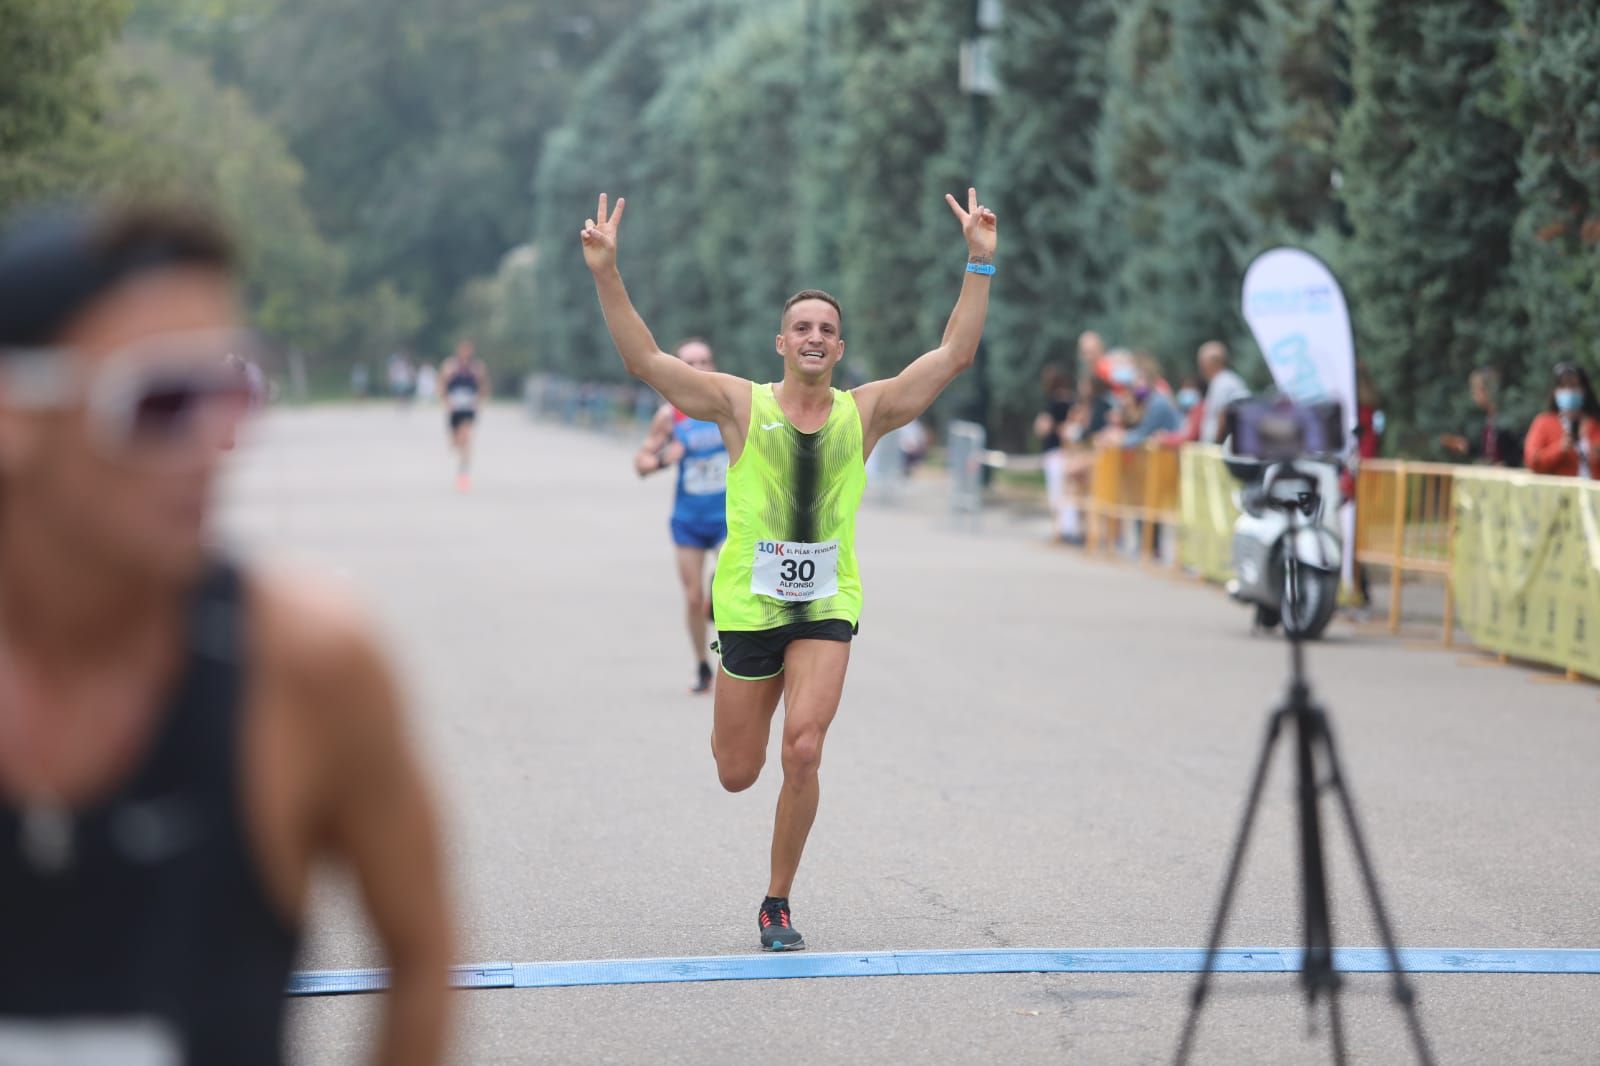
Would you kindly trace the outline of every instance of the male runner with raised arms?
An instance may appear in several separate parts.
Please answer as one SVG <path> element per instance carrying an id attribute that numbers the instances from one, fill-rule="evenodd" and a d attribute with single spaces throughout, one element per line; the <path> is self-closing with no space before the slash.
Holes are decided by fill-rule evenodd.
<path id="1" fill-rule="evenodd" d="M 475 348 L 471 340 L 462 340 L 453 355 L 442 364 L 439 374 L 446 406 L 452 447 L 458 456 L 457 488 L 463 492 L 470 488 L 470 471 L 473 434 L 479 405 L 488 398 L 490 390 L 489 377 L 484 363 L 475 357 Z"/>
<path id="2" fill-rule="evenodd" d="M 692 418 L 668 404 L 662 404 L 654 416 L 646 438 L 633 462 L 640 478 L 677 465 L 678 476 L 670 527 L 675 549 L 678 574 L 686 601 L 686 622 L 698 672 L 691 693 L 706 693 L 712 688 L 713 674 L 706 657 L 707 603 L 704 569 L 707 553 L 718 549 L 726 538 L 725 497 L 728 463 L 727 452 L 716 424 Z M 676 355 L 685 364 L 699 371 L 715 371 L 712 349 L 702 339 L 692 338 L 679 343 Z"/>
<path id="3" fill-rule="evenodd" d="M 839 703 L 863 596 L 854 551 L 854 521 L 865 484 L 864 459 L 883 436 L 919 416 L 974 358 L 986 315 L 997 233 L 996 217 L 969 187 L 965 208 L 949 195 L 946 199 L 962 227 L 969 251 L 962 288 L 939 345 L 895 376 L 846 392 L 832 388 L 833 369 L 844 353 L 840 307 L 832 296 L 805 289 L 786 301 L 775 346 L 785 365 L 781 383 L 759 385 L 730 375 L 698 372 L 661 351 L 630 300 L 615 262 L 623 199 L 609 212 L 605 194 L 581 233 L 586 263 L 591 269 L 609 330 L 627 368 L 688 415 L 718 424 L 730 458 L 727 493 L 728 538 L 713 585 L 724 676 L 716 686 L 712 748 L 722 786 L 733 793 L 753 786 L 765 761 L 770 725 L 781 695 L 785 706 L 782 746 L 783 783 L 775 817 L 769 886 L 758 915 L 762 946 L 771 950 L 800 949 L 805 942 L 792 923 L 788 896 L 819 801 L 818 771 L 825 736 Z"/>

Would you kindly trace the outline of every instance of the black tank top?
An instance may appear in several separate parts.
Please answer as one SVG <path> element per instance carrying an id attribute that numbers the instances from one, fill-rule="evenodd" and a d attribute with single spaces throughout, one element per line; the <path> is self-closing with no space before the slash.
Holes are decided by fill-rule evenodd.
<path id="1" fill-rule="evenodd" d="M 453 407 L 465 409 L 476 405 L 480 391 L 480 382 L 473 365 L 469 363 L 457 363 L 445 381 L 445 394 Z"/>
<path id="2" fill-rule="evenodd" d="M 70 859 L 55 869 L 42 869 L 38 849 L 26 847 L 23 820 L 13 801 L 0 795 L 0 1039 L 40 1039 L 59 1049 L 60 1041 L 81 1038 L 90 1026 L 131 1049 L 105 1061 L 136 1061 L 132 1048 L 151 1049 L 149 1061 L 184 1066 L 218 1063 L 265 1066 L 280 1064 L 284 993 L 297 939 L 270 904 L 252 851 L 243 810 L 240 735 L 244 624 L 242 583 L 235 568 L 217 564 L 200 585 L 190 607 L 188 651 L 175 698 L 156 728 L 142 763 L 103 802 L 74 813 Z M 156 1055 L 155 1047 L 176 1047 L 176 1054 Z"/>

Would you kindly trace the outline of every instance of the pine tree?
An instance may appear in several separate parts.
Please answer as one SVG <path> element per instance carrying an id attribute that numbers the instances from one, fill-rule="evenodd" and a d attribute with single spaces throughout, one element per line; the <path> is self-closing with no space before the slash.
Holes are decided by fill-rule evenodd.
<path id="1" fill-rule="evenodd" d="M 1255 60 L 1256 72 L 1248 87 L 1252 119 L 1238 130 L 1235 141 L 1241 166 L 1229 191 L 1233 213 L 1246 221 L 1250 257 L 1277 244 L 1317 245 L 1326 243 L 1341 225 L 1341 210 L 1334 191 L 1337 139 L 1347 86 L 1344 68 L 1348 58 L 1337 16 L 1337 0 L 1261 0 L 1259 12 L 1244 21 L 1241 34 Z"/>
<path id="2" fill-rule="evenodd" d="M 1107 80 L 1100 124 L 1095 135 L 1095 187 L 1092 204 L 1106 268 L 1100 280 L 1100 305 L 1105 308 L 1105 325 L 1109 341 L 1135 339 L 1160 346 L 1167 297 L 1165 259 L 1169 247 L 1160 205 L 1174 167 L 1167 107 L 1178 88 L 1172 76 L 1171 53 L 1175 0 L 1134 0 L 1120 5 L 1107 52 Z"/>
<path id="3" fill-rule="evenodd" d="M 1543 402 L 1549 384 L 1549 365 L 1560 359 L 1577 360 L 1600 374 L 1600 7 L 1557 0 L 1519 0 L 1514 5 L 1514 23 L 1504 42 L 1503 63 L 1508 76 L 1506 113 L 1523 137 L 1517 191 L 1521 206 L 1514 231 L 1510 285 L 1513 298 L 1526 316 L 1526 325 L 1515 350 L 1527 356 L 1513 404 L 1526 414 Z"/>
<path id="4" fill-rule="evenodd" d="M 1257 223 L 1239 197 L 1230 195 L 1243 169 L 1237 142 L 1255 119 L 1252 96 L 1258 81 L 1257 60 L 1242 32 L 1249 21 L 1261 17 L 1257 0 L 1188 0 L 1174 5 L 1171 33 L 1170 75 L 1174 89 L 1165 114 L 1172 169 L 1159 197 L 1163 254 L 1154 265 L 1161 297 L 1158 314 L 1143 322 L 1133 337 L 1171 365 L 1189 366 L 1200 343 L 1212 338 L 1224 339 L 1236 351 L 1245 347 L 1246 332 L 1239 312 L 1239 290 Z"/>
<path id="5" fill-rule="evenodd" d="M 1451 414 L 1472 366 L 1511 358 L 1502 344 L 1509 309 L 1498 296 L 1510 258 L 1518 147 L 1516 132 L 1492 112 L 1504 90 L 1495 54 L 1509 17 L 1501 0 L 1350 0 L 1353 101 L 1341 131 L 1342 194 L 1354 232 L 1338 257 L 1358 337 L 1358 358 L 1372 373 L 1392 427 L 1418 432 L 1402 445 L 1453 427 Z"/>
<path id="6" fill-rule="evenodd" d="M 1097 326 L 1104 311 L 1102 279 L 1108 267 L 1095 199 L 1094 135 L 1099 122 L 1107 74 L 1106 46 L 1115 20 L 1113 0 L 1087 0 L 1067 6 L 1044 0 L 1007 4 L 1001 42 L 1002 92 L 997 101 L 991 153 L 997 181 L 993 196 L 1005 230 L 1004 275 L 997 289 L 987 332 L 992 358 L 991 376 L 1002 423 L 1030 414 L 1038 406 L 1037 383 L 1041 368 L 1052 362 L 1072 368 L 1077 333 Z"/>
<path id="7" fill-rule="evenodd" d="M 971 132 L 959 86 L 957 60 L 962 24 L 937 6 L 913 0 L 850 0 L 840 5 L 840 44 L 850 61 L 838 91 L 841 137 L 838 149 L 849 163 L 839 190 L 842 212 L 817 224 L 840 226 L 836 294 L 844 304 L 845 376 L 856 379 L 896 373 L 921 352 L 936 345 L 959 286 L 964 254 L 959 231 L 941 197 L 963 189 L 972 181 Z"/>

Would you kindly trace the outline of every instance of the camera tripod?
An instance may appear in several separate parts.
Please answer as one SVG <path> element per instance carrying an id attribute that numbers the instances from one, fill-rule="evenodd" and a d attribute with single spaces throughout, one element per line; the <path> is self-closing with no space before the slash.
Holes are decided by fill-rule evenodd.
<path id="1" fill-rule="evenodd" d="M 1342 771 L 1326 712 L 1314 702 L 1305 676 L 1303 647 L 1295 626 L 1284 627 L 1290 644 L 1291 675 L 1287 699 L 1270 717 L 1201 968 L 1192 996 L 1175 1061 L 1180 1066 L 1187 1063 L 1208 993 L 1273 752 L 1286 727 L 1293 727 L 1304 934 L 1304 952 L 1299 979 L 1311 1010 L 1326 998 L 1334 1061 L 1342 1066 L 1348 1059 L 1339 1000 L 1341 977 L 1333 962 L 1334 949 L 1319 803 L 1325 789 L 1337 798 L 1393 977 L 1393 997 L 1405 1016 L 1418 1062 L 1430 1066 L 1434 1061 L 1416 1009 L 1415 994 L 1404 973 L 1376 876 Z M 1289 513 L 1288 546 L 1283 552 L 1289 612 L 1298 612 L 1299 564 L 1294 551 L 1295 515 L 1310 515 L 1319 504 L 1314 481 L 1287 464 L 1275 482 L 1304 481 L 1312 486 L 1295 500 L 1272 499 L 1268 485 L 1267 504 Z"/>

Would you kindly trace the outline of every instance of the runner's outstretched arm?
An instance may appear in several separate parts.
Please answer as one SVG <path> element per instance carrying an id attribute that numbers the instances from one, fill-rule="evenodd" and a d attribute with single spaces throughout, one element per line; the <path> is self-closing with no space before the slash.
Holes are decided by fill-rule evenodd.
<path id="1" fill-rule="evenodd" d="M 628 371 L 656 389 L 667 401 L 692 418 L 724 424 L 736 422 L 738 396 L 748 394 L 749 383 L 729 375 L 699 371 L 662 351 L 629 298 L 616 264 L 618 230 L 626 201 L 620 197 L 608 215 L 608 195 L 600 194 L 596 218 L 587 219 L 581 235 L 585 260 L 593 275 L 608 330 Z"/>
<path id="2" fill-rule="evenodd" d="M 991 281 L 988 274 L 967 272 L 939 346 L 918 358 L 896 377 L 870 383 L 855 390 L 866 431 L 868 449 L 883 436 L 920 416 L 958 375 L 972 365 L 985 323 Z M 967 189 L 967 206 L 963 209 L 954 197 L 947 195 L 945 199 L 961 225 L 967 242 L 969 264 L 990 265 L 996 248 L 997 220 L 994 212 L 979 203 L 975 189 Z"/>
<path id="3" fill-rule="evenodd" d="M 659 407 L 650 424 L 647 436 L 635 456 L 634 465 L 637 474 L 642 478 L 670 467 L 673 463 L 663 452 L 673 440 L 673 410 L 671 405 L 664 404 Z"/>

